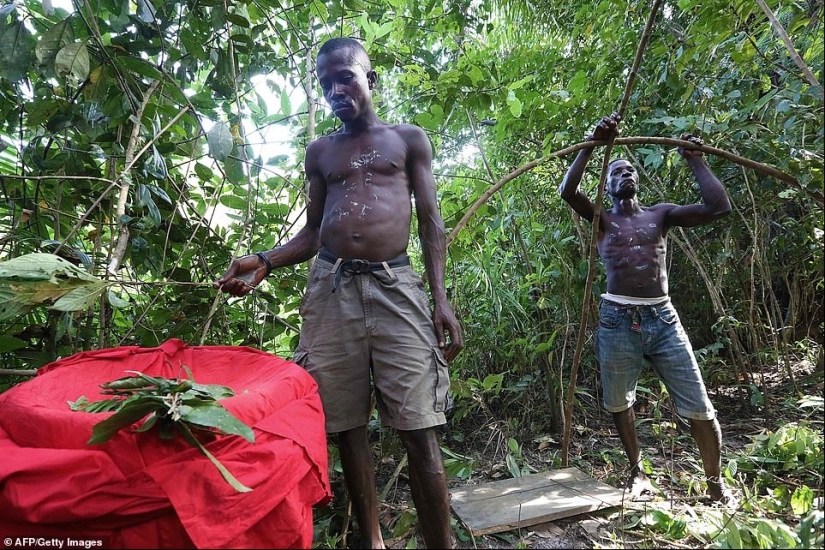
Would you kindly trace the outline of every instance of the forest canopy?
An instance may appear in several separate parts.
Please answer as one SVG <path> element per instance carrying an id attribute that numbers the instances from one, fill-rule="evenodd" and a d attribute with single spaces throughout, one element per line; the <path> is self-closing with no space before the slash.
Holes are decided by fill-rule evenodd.
<path id="1" fill-rule="evenodd" d="M 0 15 L 0 263 L 38 253 L 55 254 L 86 275 L 65 279 L 39 264 L 40 273 L 24 280 L 7 269 L 0 276 L 0 348 L 6 369 L 32 369 L 81 350 L 120 345 L 154 346 L 173 337 L 195 344 L 249 345 L 290 357 L 301 324 L 297 309 L 306 280 L 306 265 L 279 270 L 247 300 L 226 299 L 210 286 L 234 256 L 282 245 L 301 225 L 305 198 L 302 151 L 311 140 L 335 130 L 338 124 L 321 99 L 312 64 L 319 45 L 333 35 L 362 39 L 380 76 L 375 101 L 385 121 L 415 123 L 426 130 L 434 147 L 439 200 L 448 235 L 448 292 L 466 333 L 467 348 L 452 367 L 457 397 L 496 387 L 548 396 L 539 421 L 558 430 L 563 381 L 581 315 L 590 229 L 559 198 L 557 189 L 572 156 L 555 154 L 582 142 L 601 117 L 617 109 L 650 7 L 644 1 L 458 1 L 414 0 L 277 2 L 77 0 L 70 2 L 2 0 Z M 621 126 L 615 151 L 640 167 L 643 202 L 693 203 L 700 197 L 674 145 L 655 141 L 691 132 L 715 148 L 773 170 L 772 174 L 713 154 L 706 158 L 729 192 L 734 212 L 719 223 L 671 233 L 671 292 L 712 383 L 760 384 L 757 375 L 766 363 L 779 364 L 793 377 L 788 356 L 802 345 L 821 353 L 823 265 L 823 2 L 667 1 L 659 10 Z M 70 307 L 54 308 L 59 296 L 30 290 L 45 281 L 75 281 Z M 584 185 L 592 192 L 600 176 L 592 166 Z M 594 281 L 594 296 L 605 288 L 601 271 Z M 420 266 L 415 239 L 409 249 Z M 593 363 L 589 345 L 583 362 Z"/>

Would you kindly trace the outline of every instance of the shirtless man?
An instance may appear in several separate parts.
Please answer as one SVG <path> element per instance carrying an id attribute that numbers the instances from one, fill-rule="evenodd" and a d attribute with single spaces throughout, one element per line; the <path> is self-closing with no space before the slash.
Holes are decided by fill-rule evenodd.
<path id="1" fill-rule="evenodd" d="M 711 222 L 728 214 L 731 206 L 724 188 L 705 162 L 701 152 L 679 147 L 679 151 L 694 174 L 702 197 L 702 203 L 680 206 L 669 202 L 643 207 L 637 198 L 638 174 L 628 160 L 618 159 L 609 164 L 605 190 L 614 205 L 601 213 L 597 237 L 598 250 L 606 268 L 607 293 L 602 295 L 595 353 L 600 366 L 605 407 L 612 415 L 631 467 L 627 487 L 635 497 L 652 487 L 642 468 L 633 407 L 638 376 L 644 360 L 648 361 L 664 382 L 678 413 L 689 420 L 691 433 L 698 445 L 708 483 L 708 495 L 715 501 L 733 502 L 721 478 L 721 431 L 688 338 L 670 301 L 666 266 L 668 229 L 675 226 L 690 227 Z M 593 223 L 595 204 L 578 188 L 592 149 L 580 151 L 560 186 L 560 194 L 579 215 Z M 589 140 L 606 140 L 617 131 L 618 116 L 614 114 L 601 120 Z M 701 145 L 701 140 L 685 134 L 682 138 Z"/>
<path id="2" fill-rule="evenodd" d="M 408 454 L 410 487 L 427 548 L 453 547 L 446 477 L 435 427 L 444 424 L 450 378 L 447 365 L 463 347 L 462 331 L 446 295 L 444 279 L 446 250 L 443 220 L 438 210 L 430 141 L 419 126 L 388 124 L 377 117 L 371 98 L 378 77 L 363 46 L 354 39 L 337 38 L 327 41 L 318 52 L 316 71 L 326 101 L 343 124 L 338 131 L 308 144 L 304 167 L 310 185 L 306 225 L 283 246 L 236 259 L 214 285 L 232 296 L 245 296 L 274 269 L 306 261 L 319 253 L 311 269 L 300 311 L 303 320 L 300 342 L 293 358 L 317 380 L 326 418 L 326 432 L 337 435 L 344 476 L 363 541 L 370 548 L 384 548 L 379 520 L 373 461 L 366 429 L 371 415 L 370 374 L 382 424 L 396 428 Z M 406 251 L 410 237 L 412 196 L 414 200 L 425 268 L 434 307 L 432 311 L 421 279 L 410 267 Z"/>

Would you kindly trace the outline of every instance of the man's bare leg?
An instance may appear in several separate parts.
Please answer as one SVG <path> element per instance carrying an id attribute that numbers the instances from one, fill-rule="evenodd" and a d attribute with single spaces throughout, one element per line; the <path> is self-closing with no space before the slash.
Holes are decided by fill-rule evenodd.
<path id="1" fill-rule="evenodd" d="M 721 430 L 718 422 L 715 418 L 711 420 L 700 420 L 690 419 L 691 434 L 695 440 L 699 449 L 708 485 L 708 494 L 712 500 L 730 504 L 734 503 L 733 495 L 727 490 L 721 477 Z"/>
<path id="2" fill-rule="evenodd" d="M 627 409 L 617 413 L 612 413 L 613 419 L 629 461 L 631 468 L 626 487 L 633 497 L 638 497 L 647 492 L 652 492 L 653 488 L 647 476 L 641 466 L 641 458 L 635 424 L 635 412 L 631 406 Z"/>
<path id="3" fill-rule="evenodd" d="M 375 484 L 375 473 L 366 426 L 338 433 L 338 437 L 341 462 L 349 496 L 352 502 L 359 528 L 360 536 L 363 544 L 369 544 L 368 548 L 377 549 L 385 548 L 378 519 L 378 505 Z"/>
<path id="4" fill-rule="evenodd" d="M 407 451 L 409 463 L 410 486 L 426 547 L 431 549 L 438 548 L 448 549 L 453 547 L 452 532 L 450 525 L 449 496 L 441 452 L 434 427 L 420 430 L 406 431 L 399 430 L 399 435 Z"/>

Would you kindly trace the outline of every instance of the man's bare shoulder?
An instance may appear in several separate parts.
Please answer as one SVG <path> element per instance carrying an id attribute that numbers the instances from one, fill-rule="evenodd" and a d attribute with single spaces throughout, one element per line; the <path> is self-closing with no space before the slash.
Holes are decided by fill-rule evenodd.
<path id="1" fill-rule="evenodd" d="M 421 127 L 410 124 L 396 124 L 394 130 L 402 139 L 406 144 L 410 152 L 418 158 L 425 158 L 432 155 L 432 148 L 431 143 L 427 134 Z"/>
<path id="2" fill-rule="evenodd" d="M 672 203 L 660 203 L 650 206 L 644 208 L 645 210 L 653 212 L 668 211 L 679 206 L 679 205 Z"/>
<path id="3" fill-rule="evenodd" d="M 413 124 L 403 123 L 395 124 L 389 126 L 393 127 L 397 131 L 407 133 L 426 136 L 426 132 L 419 126 Z"/>
<path id="4" fill-rule="evenodd" d="M 334 143 L 335 138 L 338 134 L 338 131 L 329 134 L 318 137 L 312 141 L 307 145 L 306 150 L 307 154 L 310 154 L 312 152 L 317 152 L 322 150 Z"/>
<path id="5" fill-rule="evenodd" d="M 428 140 L 427 134 L 421 127 L 411 124 L 402 123 L 400 124 L 391 124 L 387 125 L 387 129 L 397 134 L 406 141 L 414 140 L 412 141 Z"/>

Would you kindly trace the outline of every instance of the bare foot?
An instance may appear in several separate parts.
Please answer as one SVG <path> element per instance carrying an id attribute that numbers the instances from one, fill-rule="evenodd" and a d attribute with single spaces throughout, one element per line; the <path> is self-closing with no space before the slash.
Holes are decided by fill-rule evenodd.
<path id="1" fill-rule="evenodd" d="M 630 476 L 626 484 L 625 488 L 631 495 L 634 501 L 635 500 L 644 495 L 653 495 L 654 489 L 647 475 L 639 468 L 636 467 L 631 470 Z"/>
<path id="2" fill-rule="evenodd" d="M 708 496 L 712 501 L 729 508 L 737 508 L 739 503 L 738 500 L 730 489 L 726 487 L 723 481 L 719 480 L 708 479 Z"/>

